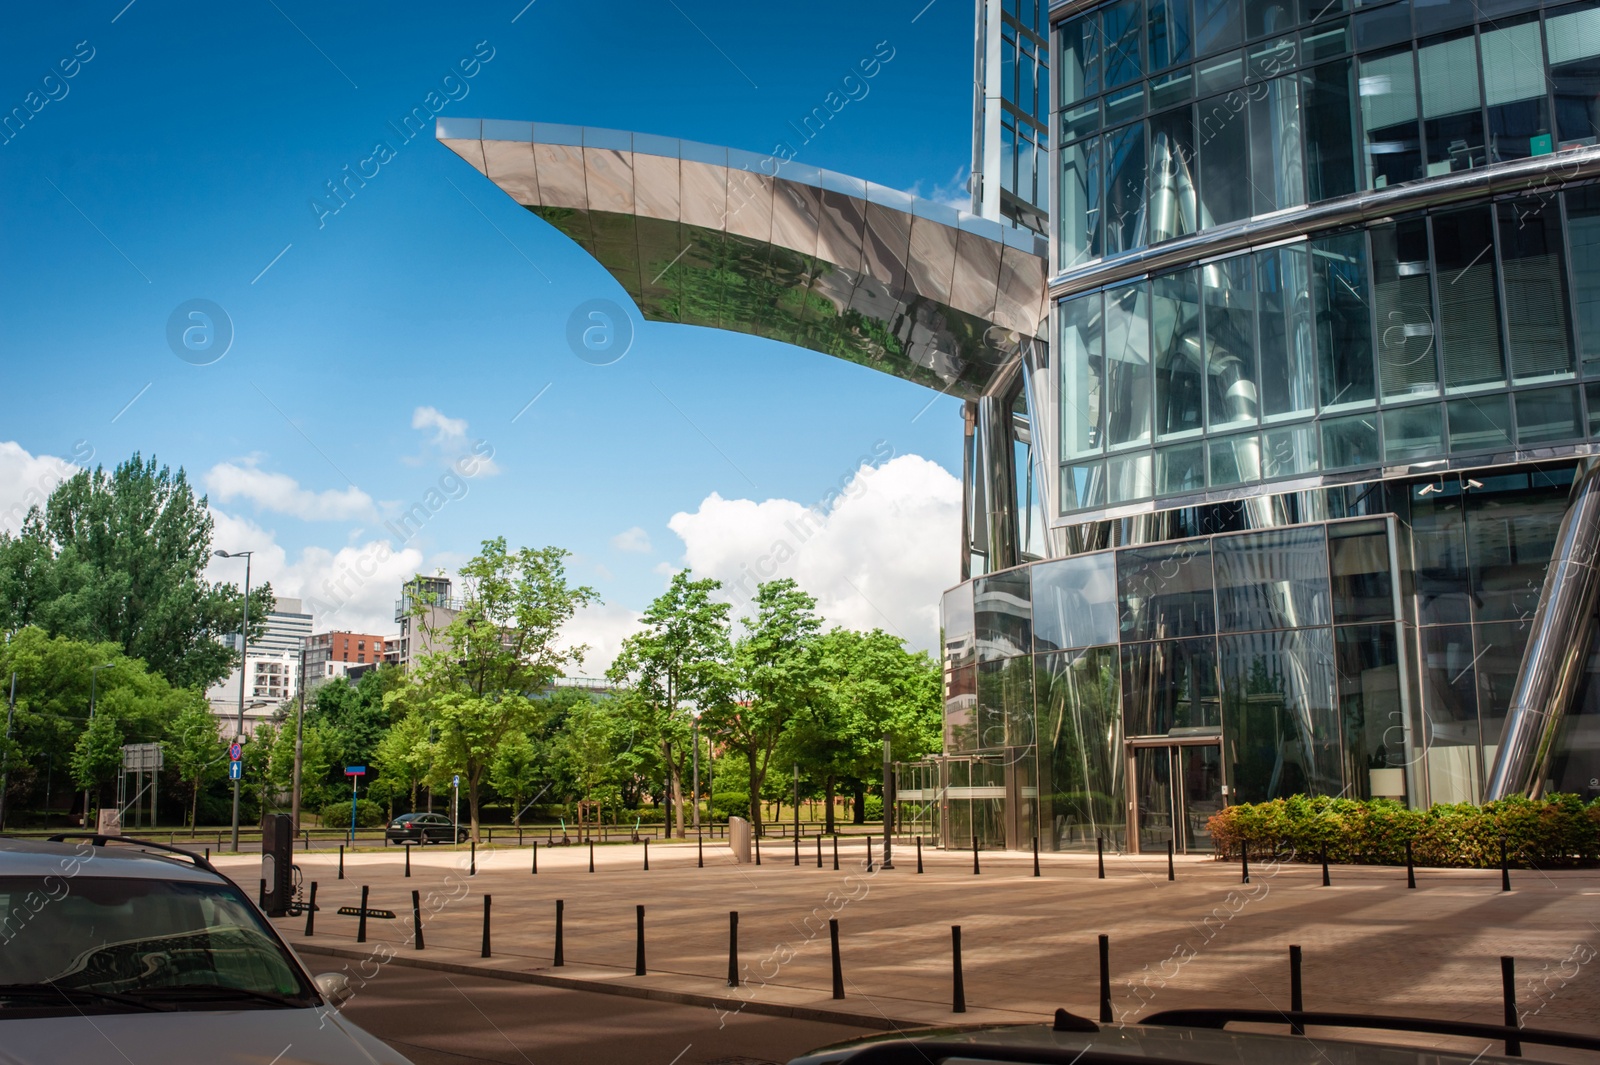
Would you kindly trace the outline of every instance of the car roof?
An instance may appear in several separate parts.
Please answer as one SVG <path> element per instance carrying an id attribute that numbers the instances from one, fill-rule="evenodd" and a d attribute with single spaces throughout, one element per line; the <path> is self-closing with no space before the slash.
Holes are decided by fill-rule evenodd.
<path id="1" fill-rule="evenodd" d="M 154 879 L 211 883 L 227 883 L 227 879 L 215 871 L 177 856 L 139 849 L 137 837 L 129 837 L 114 846 L 95 845 L 87 838 L 57 842 L 0 836 L 0 876 L 35 876 L 62 875 Z"/>

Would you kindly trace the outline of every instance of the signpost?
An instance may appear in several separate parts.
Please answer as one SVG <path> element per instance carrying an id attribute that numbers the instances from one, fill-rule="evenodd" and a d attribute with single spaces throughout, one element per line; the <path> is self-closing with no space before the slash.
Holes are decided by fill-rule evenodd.
<path id="1" fill-rule="evenodd" d="M 239 781 L 242 777 L 242 763 L 238 761 L 230 761 L 229 776 L 232 781 Z"/>
<path id="2" fill-rule="evenodd" d="M 352 779 L 352 807 L 350 831 L 350 841 L 353 846 L 356 827 L 356 819 L 359 778 L 366 774 L 366 766 L 347 766 L 344 773 Z"/>
<path id="3" fill-rule="evenodd" d="M 243 751 L 242 744 L 236 739 L 229 745 L 228 754 L 230 760 L 229 769 L 229 779 L 236 782 L 242 780 L 242 755 Z"/>
<path id="4" fill-rule="evenodd" d="M 452 812 L 452 824 L 454 833 L 458 840 L 460 831 L 458 807 L 459 807 L 459 774 L 454 774 L 452 782 L 453 789 Z"/>

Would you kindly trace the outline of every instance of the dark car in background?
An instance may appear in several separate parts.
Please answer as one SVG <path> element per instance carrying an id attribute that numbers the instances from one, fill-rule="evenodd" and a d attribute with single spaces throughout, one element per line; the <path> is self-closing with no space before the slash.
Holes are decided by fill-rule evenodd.
<path id="1" fill-rule="evenodd" d="M 419 812 L 414 812 L 398 816 L 388 824 L 385 834 L 386 843 L 406 844 L 449 843 L 459 843 L 467 838 L 466 830 L 454 824 L 449 817 L 442 814 Z"/>

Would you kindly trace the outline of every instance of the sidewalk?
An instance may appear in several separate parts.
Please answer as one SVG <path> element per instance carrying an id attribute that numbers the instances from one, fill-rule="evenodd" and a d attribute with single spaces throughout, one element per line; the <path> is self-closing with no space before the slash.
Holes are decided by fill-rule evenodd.
<path id="1" fill-rule="evenodd" d="M 818 870 L 814 841 L 803 843 L 798 869 L 791 846 L 762 845 L 763 866 L 735 866 L 725 845 L 705 846 L 705 868 L 697 868 L 694 843 L 652 844 L 645 872 L 643 845 L 597 846 L 591 875 L 588 847 L 539 848 L 536 876 L 530 848 L 479 847 L 471 877 L 468 848 L 415 850 L 408 880 L 402 852 L 346 855 L 346 879 L 338 881 L 336 854 L 296 855 L 306 881 L 318 883 L 315 937 L 305 938 L 303 916 L 275 922 L 315 971 L 334 968 L 370 977 L 386 959 L 535 982 L 881 1028 L 934 1024 L 1045 1020 L 1060 1006 L 1090 1018 L 1098 1015 L 1097 933 L 1110 935 L 1112 1010 L 1119 1021 L 1182 1006 L 1288 1007 L 1288 945 L 1303 946 L 1306 1008 L 1494 1020 L 1502 1016 L 1499 955 L 1517 958 L 1517 996 L 1526 1025 L 1591 1032 L 1600 1013 L 1599 871 L 1512 871 L 1513 892 L 1501 893 L 1498 871 L 1418 869 L 1418 889 L 1407 890 L 1404 868 L 1333 867 L 1331 887 L 1322 888 L 1318 866 L 1252 862 L 1252 883 L 1241 884 L 1239 865 L 1180 857 L 1174 882 L 1167 882 L 1165 857 L 1106 856 L 1106 880 L 1097 879 L 1094 855 L 1042 855 L 1039 879 L 1028 855 L 985 851 L 976 877 L 970 852 L 924 851 L 926 873 L 917 875 L 915 854 L 897 846 L 894 870 L 865 871 L 865 842 L 840 840 L 841 868 L 834 872 L 829 842 Z M 961 925 L 967 1014 L 951 1013 L 951 929 Z M 337 907 L 359 905 L 362 884 L 369 886 L 369 907 L 393 910 L 396 920 L 369 919 L 366 944 L 356 944 L 358 918 L 336 914 Z M 839 920 L 845 999 L 832 999 L 828 918 Z M 213 860 L 252 893 L 259 877 L 259 858 L 244 855 Z M 727 987 L 729 910 L 738 910 L 742 986 Z M 647 976 L 635 977 L 635 905 L 646 907 Z M 552 967 L 556 899 L 564 900 L 564 967 Z M 492 958 L 481 958 L 484 895 L 492 896 Z M 426 950 L 412 943 L 411 891 L 419 892 Z M 318 964 L 330 951 L 343 962 Z"/>

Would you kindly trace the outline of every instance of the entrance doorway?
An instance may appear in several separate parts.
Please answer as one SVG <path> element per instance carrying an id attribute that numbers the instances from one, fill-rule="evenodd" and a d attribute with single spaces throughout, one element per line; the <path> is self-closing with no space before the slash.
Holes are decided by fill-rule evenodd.
<path id="1" fill-rule="evenodd" d="M 1176 853 L 1209 853 L 1215 849 L 1206 821 L 1223 807 L 1221 746 L 1214 737 L 1180 744 L 1165 737 L 1129 743 L 1130 812 L 1135 823 L 1129 835 L 1134 853 L 1164 853 L 1170 840 Z"/>

